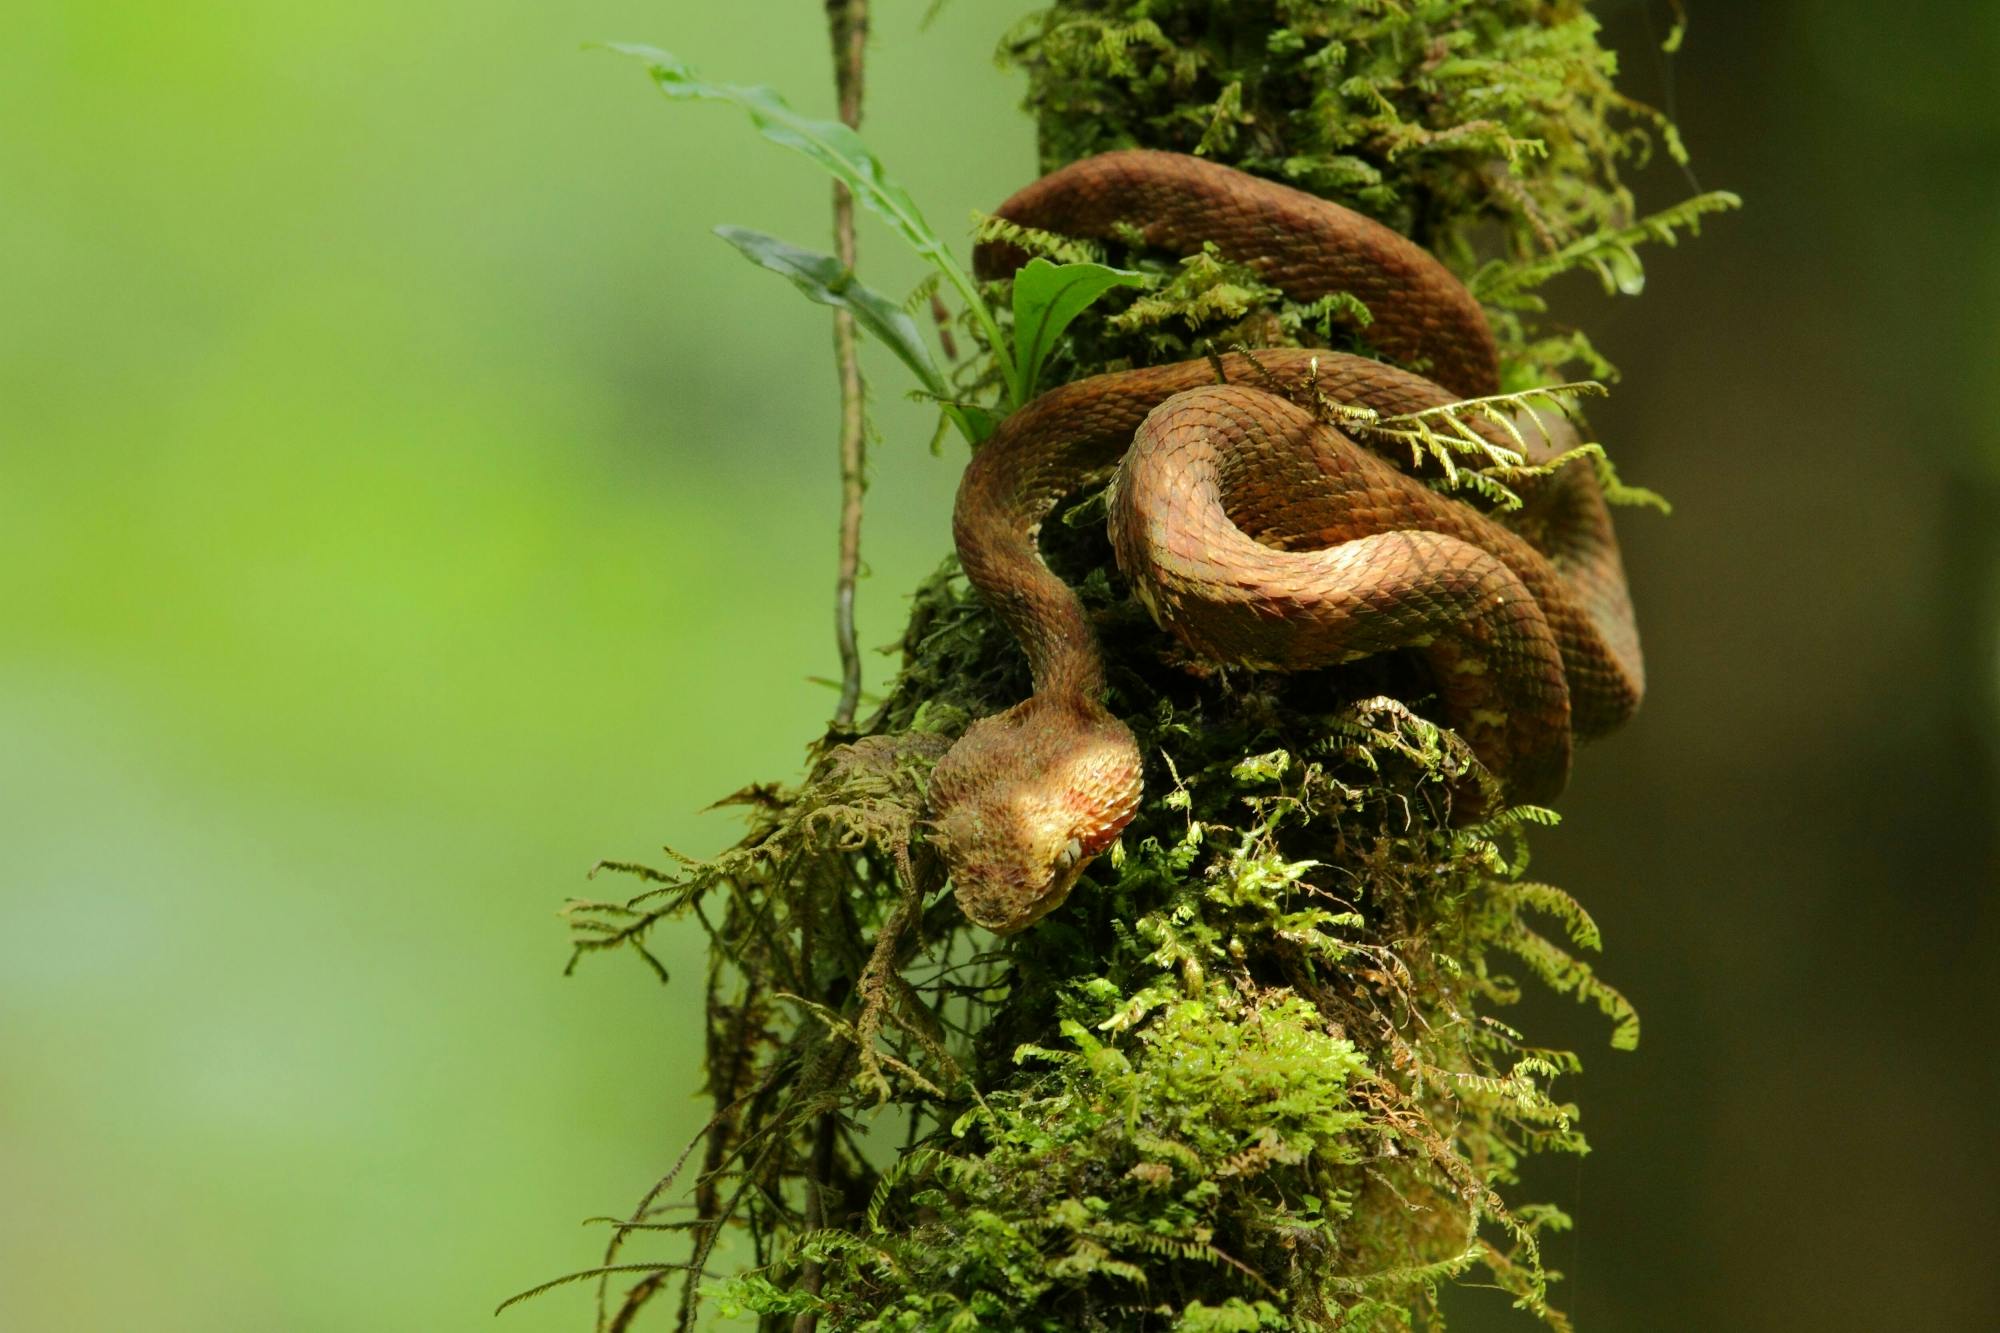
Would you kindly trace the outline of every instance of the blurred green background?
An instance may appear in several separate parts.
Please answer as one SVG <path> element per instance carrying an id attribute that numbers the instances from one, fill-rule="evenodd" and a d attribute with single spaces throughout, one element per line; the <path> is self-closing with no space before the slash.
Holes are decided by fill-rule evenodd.
<path id="1" fill-rule="evenodd" d="M 419 0 L 288 6 L 40 5 L 11 16 L 0 68 L 0 1330 L 378 1330 L 483 1327 L 499 1297 L 594 1257 L 580 1218 L 624 1208 L 698 1123 L 699 948 L 691 934 L 664 941 L 673 989 L 614 959 L 565 982 L 559 907 L 596 857 L 718 849 L 735 825 L 700 806 L 750 781 L 791 776 L 832 704 L 832 595 L 835 401 L 826 317 L 707 234 L 729 220 L 817 244 L 825 234 L 826 183 L 720 108 L 666 105 L 596 38 L 657 41 L 719 78 L 770 81 L 821 113 L 831 108 L 819 5 Z M 1591 904 L 1648 1027 L 1637 1056 L 1613 1056 L 1592 1019 L 1546 1005 L 1526 1020 L 1593 1053 L 1578 1095 L 1598 1152 L 1544 1183 L 1583 1228 L 1557 1255 L 1583 1329 L 1981 1329 L 1997 1309 L 1993 913 L 2000 453 L 1988 400 L 2000 386 L 2000 10 L 1942 0 L 1694 1 L 1687 51 L 1660 59 L 1667 0 L 1602 4 L 1637 97 L 1675 102 L 1704 184 L 1740 190 L 1750 209 L 1653 262 L 1644 300 L 1611 304 L 1582 282 L 1560 294 L 1627 374 L 1596 422 L 1630 477 L 1674 496 L 1678 515 L 1625 522 L 1655 689 L 1638 724 L 1590 753 L 1537 867 Z M 880 0 L 867 136 L 948 232 L 1031 174 L 1031 132 L 989 50 L 1026 1 L 956 0 L 923 32 L 921 0 Z M 897 367 L 879 360 L 862 641 L 892 641 L 911 585 L 944 553 L 957 452 L 935 460 Z M 586 1327 L 581 1287 L 502 1316 L 516 1330 Z M 870 226 L 861 268 L 876 286 L 904 291 L 918 271 Z M 1519 1326 L 1472 1292 L 1464 1327 Z M 1655 207 L 1691 188 L 1662 170 L 1643 184 Z"/>

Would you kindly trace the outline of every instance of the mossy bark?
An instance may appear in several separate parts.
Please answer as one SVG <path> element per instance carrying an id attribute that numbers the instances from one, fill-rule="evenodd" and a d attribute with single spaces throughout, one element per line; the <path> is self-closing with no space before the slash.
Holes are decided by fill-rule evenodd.
<path id="1" fill-rule="evenodd" d="M 1411 663 L 1388 659 L 1296 675 L 1221 672 L 1183 657 L 1126 595 L 1103 536 L 1099 498 L 1078 496 L 1044 539 L 1052 565 L 1081 589 L 1108 653 L 1112 709 L 1133 724 L 1148 760 L 1146 802 L 1114 854 L 1100 858 L 1057 914 L 1003 942 L 964 922 L 921 835 L 925 774 L 967 720 L 1016 702 L 1029 688 L 1020 651 L 948 564 L 919 591 L 894 689 L 872 719 L 824 740 L 805 783 L 743 791 L 749 836 L 714 862 L 631 871 L 655 882 L 629 902 L 577 904 L 579 952 L 634 947 L 662 920 L 693 915 L 710 933 L 708 1085 L 716 1115 L 684 1166 L 644 1196 L 605 1262 L 640 1265 L 634 1286 L 606 1290 L 606 1326 L 623 1329 L 660 1297 L 691 1327 L 708 1298 L 774 1329 L 1366 1329 L 1433 1323 L 1440 1286 L 1469 1273 L 1558 1329 L 1539 1240 L 1568 1219 L 1516 1194 L 1527 1155 L 1584 1150 L 1573 1110 L 1552 1091 L 1576 1057 L 1538 1047 L 1497 1018 L 1525 975 L 1601 1007 L 1618 1046 L 1636 1042 L 1636 1017 L 1573 951 L 1598 945 L 1588 915 L 1562 890 L 1525 880 L 1523 830 L 1548 812 L 1503 806 L 1472 828 L 1448 821 L 1449 793 L 1479 776 L 1462 744 L 1424 719 L 1430 688 Z M 1612 88 L 1613 61 L 1577 0 L 1063 0 L 1009 33 L 1002 50 L 1028 73 L 1045 166 L 1132 143 L 1197 152 L 1314 190 L 1383 219 L 1433 247 L 1488 297 L 1513 388 L 1541 384 L 1594 354 L 1576 331 L 1545 329 L 1532 286 L 1563 267 L 1595 266 L 1611 286 L 1633 287 L 1640 224 L 1618 173 L 1670 130 Z M 1116 253 L 1153 276 L 1149 288 L 1088 316 L 1057 370 L 1067 378 L 1224 347 L 1338 343 L 1328 309 L 1297 307 L 1225 263 Z M 652 1267 L 624 1252 L 665 1226 L 686 1246 Z"/>

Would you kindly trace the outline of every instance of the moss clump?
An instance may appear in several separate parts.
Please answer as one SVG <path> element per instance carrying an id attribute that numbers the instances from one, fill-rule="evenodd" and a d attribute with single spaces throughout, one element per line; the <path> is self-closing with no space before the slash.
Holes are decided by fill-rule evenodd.
<path id="1" fill-rule="evenodd" d="M 971 1085 L 895 1165 L 873 1174 L 846 1226 L 800 1235 L 786 1262 L 732 1283 L 724 1303 L 777 1315 L 813 1310 L 841 1329 L 1369 1328 L 1432 1307 L 1438 1282 L 1480 1264 L 1531 1308 L 1547 1311 L 1538 1235 L 1565 1220 L 1550 1208 L 1510 1209 L 1498 1194 L 1529 1150 L 1582 1150 L 1569 1109 L 1547 1095 L 1546 1081 L 1575 1066 L 1570 1056 L 1532 1051 L 1478 1012 L 1513 996 L 1498 964 L 1526 956 L 1564 985 L 1583 985 L 1635 1037 L 1630 1009 L 1528 923 L 1531 908 L 1554 910 L 1590 942 L 1587 919 L 1564 894 L 1514 878 L 1516 811 L 1477 829 L 1448 832 L 1390 808 L 1467 761 L 1451 740 L 1379 697 L 1321 719 L 1339 757 L 1319 763 L 1280 750 L 1185 775 L 1148 805 L 1148 828 L 1118 868 L 1005 957 L 967 956 Z M 825 1267 L 816 1297 L 800 1293 L 801 1266 L 816 1255 Z M 1317 844 L 1336 861 L 1293 860 L 1287 846 Z M 1328 873 L 1336 866 L 1375 868 L 1367 879 Z M 1040 1027 L 1049 1044 L 1012 1040 Z"/>
<path id="2" fill-rule="evenodd" d="M 1209 1293 L 1208 1269 L 1305 1269 L 1352 1205 L 1340 1168 L 1360 1161 L 1362 1122 L 1349 1084 L 1366 1070 L 1352 1044 L 1330 1034 L 1320 1013 L 1296 996 L 1268 994 L 1178 1001 L 1163 1005 L 1128 1046 L 1104 1040 L 1081 1018 L 1065 1018 L 1060 1048 L 1022 1047 L 1015 1057 L 1025 1076 L 966 1111 L 945 1142 L 980 1145 L 974 1154 L 939 1147 L 910 1155 L 883 1199 L 910 1199 L 925 1211 L 912 1226 L 894 1227 L 878 1212 L 873 1228 L 817 1242 L 851 1259 L 821 1291 L 831 1323 L 869 1329 L 972 1327 L 1123 1329 L 1142 1323 L 1155 1311 L 1185 1318 Z M 1224 1305 L 1268 1315 L 1279 1287 L 1270 1284 L 1255 1301 L 1227 1297 Z M 1153 1267 L 1170 1257 L 1185 1281 L 1154 1282 Z M 772 1290 L 758 1282 L 742 1292 L 767 1304 Z M 876 1272 L 891 1274 L 887 1302 Z"/>
<path id="3" fill-rule="evenodd" d="M 1602 1009 L 1616 1046 L 1636 1044 L 1637 1018 L 1576 954 L 1599 943 L 1587 914 L 1563 891 L 1525 879 L 1525 830 L 1554 816 L 1505 804 L 1459 740 L 1424 720 L 1429 684 L 1396 657 L 1294 675 L 1227 672 L 1185 658 L 1128 597 L 1110 557 L 1096 497 L 1082 496 L 1043 535 L 1051 565 L 1080 590 L 1106 649 L 1112 709 L 1133 724 L 1147 761 L 1145 802 L 1117 849 L 1096 861 L 1063 907 L 1029 932 L 1000 942 L 963 921 L 922 832 L 928 768 L 968 722 L 1027 693 L 1022 654 L 949 565 L 919 591 L 894 688 L 859 732 L 826 737 L 803 784 L 739 792 L 749 833 L 713 862 L 611 867 L 651 881 L 637 898 L 572 904 L 578 957 L 627 947 L 642 955 L 661 921 L 692 917 L 709 933 L 707 1088 L 716 1114 L 697 1142 L 612 1231 L 599 1279 L 602 1327 L 623 1330 L 662 1297 L 693 1327 L 707 1297 L 776 1329 L 1364 1329 L 1436 1326 L 1440 1286 L 1467 1273 L 1557 1329 L 1540 1239 L 1568 1219 L 1515 1196 L 1529 1155 L 1584 1150 L 1574 1110 L 1553 1091 L 1577 1058 L 1537 1046 L 1496 1017 L 1529 976 Z M 1517 383 L 1534 383 L 1588 344 L 1537 332 L 1536 283 L 1582 264 L 1632 287 L 1632 244 L 1699 216 L 1703 201 L 1637 223 L 1618 172 L 1671 130 L 1612 88 L 1613 61 L 1575 0 L 1063 0 L 1010 33 L 1003 53 L 1028 70 L 1047 163 L 1130 142 L 1195 150 L 1329 194 L 1413 232 L 1478 281 Z M 1134 253 L 1156 281 L 1080 327 L 1060 369 L 1072 375 L 1194 353 L 1219 336 L 1256 345 L 1326 342 L 1347 308 L 1298 309 L 1213 255 L 1173 263 Z M 1455 828 L 1448 807 L 1469 782 L 1484 787 L 1485 822 Z M 633 1253 L 663 1235 L 674 1247 L 652 1262 Z"/>
<path id="4" fill-rule="evenodd" d="M 1679 159 L 1685 155 L 1670 123 L 1616 91 L 1616 55 L 1597 44 L 1598 25 L 1581 0 L 1067 0 L 1022 21 L 1003 43 L 1003 55 L 1029 72 L 1045 170 L 1093 153 L 1136 145 L 1197 153 L 1299 186 L 1374 216 L 1454 260 L 1474 257 L 1473 224 L 1500 221 L 1508 254 L 1537 257 L 1578 236 L 1630 223 L 1634 204 L 1619 172 L 1644 162 L 1658 139 Z"/>
<path id="5" fill-rule="evenodd" d="M 1497 323 L 1510 388 L 1546 383 L 1576 369 L 1603 377 L 1611 370 L 1579 331 L 1548 326 L 1534 288 L 1569 268 L 1590 267 L 1613 291 L 1636 291 L 1644 278 L 1636 244 L 1664 239 L 1737 201 L 1718 191 L 1643 218 L 1624 179 L 1662 148 L 1679 163 L 1687 154 L 1669 120 L 1616 90 L 1617 57 L 1598 43 L 1599 25 L 1581 0 L 1067 0 L 1022 20 L 1001 45 L 1003 59 L 1027 71 L 1045 170 L 1099 152 L 1136 145 L 1195 153 L 1309 190 L 1386 222 L 1434 251 L 1473 285 Z M 1237 302 L 1221 324 L 1199 302 L 1188 302 L 1189 326 L 1176 340 L 1109 340 L 1083 357 L 1109 363 L 1184 356 L 1206 336 L 1258 346 L 1305 341 L 1317 319 L 1266 294 L 1263 301 Z"/>

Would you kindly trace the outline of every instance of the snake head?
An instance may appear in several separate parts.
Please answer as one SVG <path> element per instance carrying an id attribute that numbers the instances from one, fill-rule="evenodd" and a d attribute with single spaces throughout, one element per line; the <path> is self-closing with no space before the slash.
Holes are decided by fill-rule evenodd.
<path id="1" fill-rule="evenodd" d="M 935 767 L 929 788 L 930 824 L 946 858 L 958 903 L 969 919 L 1002 935 L 1030 926 L 1064 900 L 1089 861 L 1111 844 L 1135 813 L 1141 791 L 1140 756 L 1131 729 L 1095 705 L 1038 696 L 1004 712 L 975 722 Z"/>

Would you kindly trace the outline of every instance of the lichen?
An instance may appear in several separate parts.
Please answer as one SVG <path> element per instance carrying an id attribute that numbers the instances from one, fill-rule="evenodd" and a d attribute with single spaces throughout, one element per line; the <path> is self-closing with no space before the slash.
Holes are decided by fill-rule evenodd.
<path id="1" fill-rule="evenodd" d="M 949 562 L 918 591 L 893 688 L 856 733 L 825 737 L 804 782 L 739 792 L 749 832 L 714 861 L 608 867 L 650 881 L 634 899 L 572 903 L 578 957 L 646 945 L 661 922 L 694 919 L 709 935 L 707 1087 L 715 1115 L 685 1157 L 616 1225 L 598 1278 L 602 1328 L 623 1329 L 661 1298 L 692 1328 L 707 1303 L 778 1330 L 1435 1328 L 1441 1288 L 1466 1274 L 1561 1330 L 1540 1242 L 1569 1219 L 1519 1194 L 1530 1155 L 1584 1152 L 1576 1111 L 1556 1090 L 1578 1058 L 1537 1045 L 1499 1019 L 1528 977 L 1602 1010 L 1613 1046 L 1636 1044 L 1637 1016 L 1580 956 L 1600 943 L 1587 912 L 1563 890 L 1527 879 L 1526 832 L 1554 815 L 1505 803 L 1461 741 L 1424 719 L 1430 693 L 1419 669 L 1395 656 L 1292 675 L 1225 671 L 1185 657 L 1128 597 L 1111 561 L 1096 497 L 1077 497 L 1043 535 L 1050 563 L 1080 590 L 1106 649 L 1113 710 L 1132 724 L 1147 758 L 1147 799 L 1118 846 L 1092 866 L 1059 912 L 1001 942 L 962 919 L 923 831 L 928 767 L 968 721 L 1026 695 L 1022 655 Z M 1045 165 L 1128 143 L 1195 151 L 1323 193 L 1396 225 L 1436 249 L 1489 299 L 1514 388 L 1549 382 L 1565 362 L 1593 357 L 1579 333 L 1544 328 L 1534 286 L 1568 267 L 1595 265 L 1623 290 L 1636 286 L 1632 244 L 1697 219 L 1709 204 L 1639 220 L 1621 174 L 1658 143 L 1679 155 L 1670 125 L 1615 91 L 1615 62 L 1577 0 L 1062 0 L 1009 33 L 1002 54 L 1028 72 Z M 1059 378 L 1229 346 L 1316 345 L 1366 335 L 1345 307 L 1301 308 L 1215 255 L 1172 260 L 1113 245 L 1155 280 L 1085 319 L 1055 369 Z M 1481 792 L 1482 821 L 1453 823 L 1450 806 L 1470 788 Z M 739 1236 L 742 1262 L 717 1263 L 725 1232 Z M 630 1251 L 665 1241 L 657 1263 Z"/>

